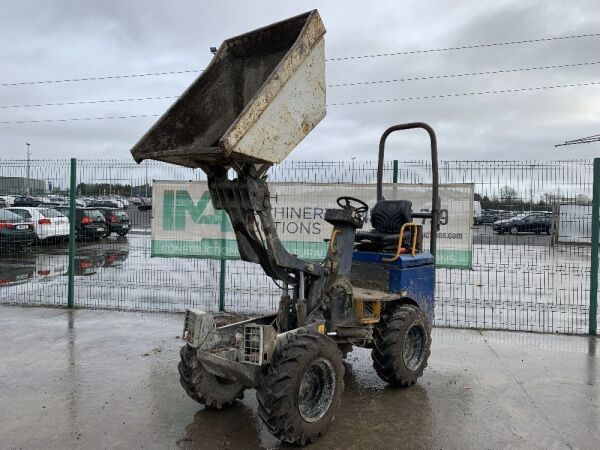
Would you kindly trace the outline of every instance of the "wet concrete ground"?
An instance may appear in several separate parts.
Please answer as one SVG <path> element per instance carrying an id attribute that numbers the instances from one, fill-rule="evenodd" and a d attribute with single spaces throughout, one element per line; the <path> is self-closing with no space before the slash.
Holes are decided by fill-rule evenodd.
<path id="1" fill-rule="evenodd" d="M 167 314 L 31 308 L 0 306 L 0 448 L 164 448 L 241 449 L 286 447 L 269 435 L 257 416 L 255 393 L 251 391 L 236 405 L 220 412 L 207 411 L 186 396 L 179 384 L 176 366 L 180 344 L 181 315 Z M 429 367 L 418 385 L 407 389 L 388 389 L 373 372 L 368 352 L 359 348 L 349 355 L 343 403 L 329 432 L 313 448 L 431 449 L 564 448 L 597 449 L 600 441 L 600 364 L 595 338 L 451 329 L 435 329 Z"/>

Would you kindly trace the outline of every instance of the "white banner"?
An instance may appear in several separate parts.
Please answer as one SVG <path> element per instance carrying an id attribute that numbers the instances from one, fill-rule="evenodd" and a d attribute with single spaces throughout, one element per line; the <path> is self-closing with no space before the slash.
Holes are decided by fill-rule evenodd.
<path id="1" fill-rule="evenodd" d="M 206 182 L 156 181 L 153 190 L 152 256 L 187 256 L 215 258 L 240 259 L 234 234 L 226 214 L 213 208 Z M 356 197 L 366 202 L 371 208 L 376 202 L 376 185 L 299 183 L 270 183 L 272 213 L 279 237 L 288 251 L 303 259 L 322 260 L 326 253 L 325 239 L 330 237 L 332 226 L 324 221 L 325 209 L 336 207 L 336 198 L 345 195 Z M 440 186 L 441 210 L 441 226 L 438 234 L 437 255 L 438 266 L 472 268 L 473 184 L 453 184 Z M 389 200 L 400 199 L 412 201 L 413 212 L 428 211 L 431 207 L 431 185 L 385 184 L 384 197 Z M 424 248 L 428 248 L 429 222 L 418 218 L 424 225 Z M 364 230 L 371 229 L 370 222 L 366 222 Z"/>

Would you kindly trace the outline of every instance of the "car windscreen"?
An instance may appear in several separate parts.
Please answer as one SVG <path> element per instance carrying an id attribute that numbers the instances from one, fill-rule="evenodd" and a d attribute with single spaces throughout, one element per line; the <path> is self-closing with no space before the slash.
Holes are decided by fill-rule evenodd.
<path id="1" fill-rule="evenodd" d="M 111 214 L 119 218 L 120 219 L 128 219 L 128 215 L 123 211 L 119 210 L 114 210 L 110 212 L 112 213 Z"/>
<path id="2" fill-rule="evenodd" d="M 32 217 L 30 213 L 26 210 L 18 209 L 12 209 L 8 211 L 13 213 L 17 215 L 22 219 L 29 219 Z"/>
<path id="3" fill-rule="evenodd" d="M 0 221 L 9 222 L 22 222 L 23 218 L 20 216 L 9 211 L 4 209 L 0 209 Z"/>
<path id="4" fill-rule="evenodd" d="M 104 217 L 100 211 L 95 209 L 90 209 L 92 210 L 84 210 L 84 215 L 87 217 L 89 217 L 95 220 L 102 220 L 105 218 Z"/>
<path id="5" fill-rule="evenodd" d="M 42 209 L 38 210 L 40 214 L 44 216 L 45 217 L 49 218 L 64 217 L 64 215 L 58 211 L 54 209 L 46 208 L 48 209 Z"/>

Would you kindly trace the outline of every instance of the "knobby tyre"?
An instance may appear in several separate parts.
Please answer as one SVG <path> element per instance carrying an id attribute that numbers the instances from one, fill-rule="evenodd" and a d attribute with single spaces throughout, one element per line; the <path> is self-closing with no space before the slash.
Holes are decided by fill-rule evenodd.
<path id="1" fill-rule="evenodd" d="M 220 409 L 231 404 L 237 399 L 243 398 L 244 386 L 238 383 L 218 377 L 212 374 L 205 369 L 197 357 L 197 352 L 195 348 L 186 345 L 181 348 L 180 353 L 181 360 L 178 365 L 178 369 L 180 374 L 180 383 L 188 395 L 193 399 L 211 409 Z"/>
<path id="2" fill-rule="evenodd" d="M 330 423 L 334 420 L 334 413 L 339 405 L 344 387 L 344 369 L 342 356 L 335 342 L 331 338 L 318 334 L 301 331 L 287 336 L 278 344 L 271 363 L 262 371 L 257 391 L 258 409 L 259 415 L 271 433 L 283 441 L 302 445 L 314 441 L 325 432 Z"/>
<path id="3" fill-rule="evenodd" d="M 427 318 L 419 308 L 413 305 L 402 305 L 390 311 L 382 314 L 380 322 L 375 326 L 373 334 L 374 344 L 371 354 L 375 371 L 382 380 L 394 386 L 407 387 L 415 384 L 419 377 L 421 377 L 427 365 L 430 353 L 431 339 L 431 327 Z"/>

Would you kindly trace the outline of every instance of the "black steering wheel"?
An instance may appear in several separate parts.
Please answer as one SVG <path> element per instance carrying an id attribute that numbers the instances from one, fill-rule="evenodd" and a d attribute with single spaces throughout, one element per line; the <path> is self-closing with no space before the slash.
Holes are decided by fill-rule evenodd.
<path id="1" fill-rule="evenodd" d="M 337 205 L 344 209 L 350 209 L 362 214 L 363 213 L 367 212 L 369 208 L 367 204 L 361 200 L 353 197 L 347 196 L 342 196 L 336 199 Z M 361 206 L 356 207 L 351 205 L 351 201 L 357 203 Z"/>

